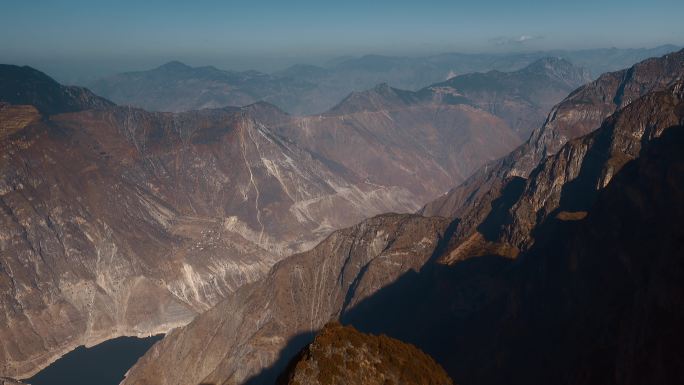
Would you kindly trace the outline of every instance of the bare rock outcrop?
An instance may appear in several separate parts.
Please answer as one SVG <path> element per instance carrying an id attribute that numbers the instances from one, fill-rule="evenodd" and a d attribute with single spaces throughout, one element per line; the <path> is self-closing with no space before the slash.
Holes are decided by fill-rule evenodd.
<path id="1" fill-rule="evenodd" d="M 288 366 L 286 370 L 280 375 L 277 384 L 282 385 L 315 385 L 350 384 L 371 385 L 400 384 L 425 385 L 452 385 L 453 383 L 444 370 L 430 357 L 414 346 L 383 335 L 378 336 L 361 333 L 351 326 L 343 326 L 335 321 L 327 324 L 317 335 L 313 342 L 303 349 Z"/>

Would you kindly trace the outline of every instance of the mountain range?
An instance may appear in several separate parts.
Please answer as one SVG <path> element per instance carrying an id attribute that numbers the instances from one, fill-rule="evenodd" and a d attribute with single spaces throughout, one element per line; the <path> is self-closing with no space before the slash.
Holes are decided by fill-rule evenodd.
<path id="1" fill-rule="evenodd" d="M 596 384 L 676 383 L 684 378 L 681 365 L 683 334 L 677 326 L 682 320 L 682 212 L 684 96 L 684 51 L 658 58 L 647 60 L 625 71 L 608 74 L 573 93 L 552 110 L 541 132 L 508 157 L 526 154 L 539 137 L 552 138 L 535 164 L 523 173 L 530 162 L 507 168 L 510 176 L 500 181 L 470 179 L 470 191 L 476 205 L 465 199 L 425 206 L 445 210 L 449 217 L 382 215 L 334 233 L 311 251 L 295 255 L 275 265 L 260 283 L 243 287 L 186 326 L 173 331 L 151 349 L 129 372 L 123 384 L 272 383 L 294 357 L 330 319 L 338 319 L 365 332 L 382 333 L 413 343 L 434 357 L 458 384 L 539 383 Z"/>
<path id="2" fill-rule="evenodd" d="M 0 109 L 0 145 L 4 151 L 0 165 L 1 297 L 0 359 L 3 376 L 27 377 L 77 345 L 91 345 L 116 336 L 158 334 L 185 324 L 240 287 L 261 279 L 275 262 L 292 253 L 309 250 L 333 231 L 383 212 L 413 212 L 482 165 L 507 153 L 520 140 L 502 119 L 469 103 L 422 96 L 383 85 L 352 95 L 329 112 L 319 116 L 294 117 L 263 101 L 247 106 L 164 114 L 116 105 L 83 89 L 62 86 L 42 73 L 27 67 L 3 66 L 9 77 L 20 80 L 4 95 Z M 356 103 L 360 99 L 377 101 L 377 105 Z"/>
<path id="3" fill-rule="evenodd" d="M 346 383 L 356 376 L 401 382 L 417 370 L 436 383 L 481 384 L 520 383 L 612 384 L 665 383 L 684 377 L 681 367 L 682 275 L 684 157 L 684 50 L 640 62 L 627 69 L 603 74 L 596 79 L 561 57 L 537 58 L 514 71 L 460 75 L 411 92 L 383 83 L 351 93 L 321 114 L 293 116 L 245 90 L 260 88 L 266 93 L 314 84 L 307 80 L 254 73 L 236 73 L 171 63 L 156 70 L 155 84 L 166 86 L 165 76 L 180 70 L 220 88 L 225 81 L 237 84 L 246 105 L 180 112 L 154 112 L 115 104 L 83 88 L 63 86 L 33 68 L 2 65 L 0 73 L 0 245 L 0 377 L 26 378 L 79 344 L 91 345 L 116 336 L 167 333 L 127 374 L 123 384 L 264 384 L 277 382 Z M 346 71 L 384 70 L 383 57 L 373 57 L 361 64 L 346 60 L 334 65 Z M 169 83 L 180 93 L 168 99 L 196 100 L 184 80 Z M 396 351 L 423 357 L 409 366 Z M 331 352 L 345 366 L 323 366 Z M 378 365 L 360 372 L 351 369 L 374 359 Z M 307 67 L 308 76 L 328 76 L 325 71 Z M 150 76 L 137 73 L 141 91 Z M 360 333 L 329 321 L 355 326 Z"/>
<path id="4" fill-rule="evenodd" d="M 571 91 L 588 80 L 584 77 L 624 68 L 649 57 L 658 56 L 677 50 L 676 46 L 667 45 L 649 49 L 602 49 L 575 51 L 544 51 L 529 53 L 489 54 L 463 54 L 455 53 L 415 57 L 396 57 L 377 55 L 369 55 L 358 58 L 349 58 L 333 61 L 323 66 L 301 64 L 270 74 L 254 71 L 223 71 L 210 66 L 193 67 L 174 61 L 151 70 L 123 73 L 103 78 L 85 85 L 95 92 L 119 104 L 140 107 L 148 110 L 178 112 L 203 108 L 216 108 L 231 105 L 242 106 L 259 101 L 269 102 L 294 115 L 320 114 L 330 109 L 351 92 L 367 90 L 380 83 L 386 83 L 398 89 L 417 90 L 431 84 L 440 83 L 456 76 L 477 72 L 498 71 L 511 72 L 520 70 L 537 61 L 549 57 L 562 59 L 584 68 L 586 76 L 568 78 Z M 551 93 L 546 94 L 545 104 L 537 114 L 545 115 L 546 109 L 561 100 L 567 93 Z"/>

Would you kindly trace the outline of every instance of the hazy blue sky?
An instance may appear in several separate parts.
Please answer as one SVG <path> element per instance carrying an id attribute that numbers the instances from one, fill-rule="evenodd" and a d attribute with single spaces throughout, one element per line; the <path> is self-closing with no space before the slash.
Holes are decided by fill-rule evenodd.
<path id="1" fill-rule="evenodd" d="M 451 51 L 473 52 L 561 48 L 624 47 L 649 47 L 665 43 L 684 44 L 684 0 L 647 0 L 485 1 L 403 1 L 344 0 L 334 1 L 251 0 L 237 1 L 199 0 L 192 1 L 130 0 L 107 1 L 87 0 L 0 0 L 0 62 L 30 63 L 50 61 L 53 66 L 76 63 L 125 67 L 146 65 L 176 58 L 196 64 L 206 64 L 219 58 L 232 58 L 235 68 L 253 66 L 256 59 L 266 58 L 290 61 L 363 53 L 408 54 Z"/>

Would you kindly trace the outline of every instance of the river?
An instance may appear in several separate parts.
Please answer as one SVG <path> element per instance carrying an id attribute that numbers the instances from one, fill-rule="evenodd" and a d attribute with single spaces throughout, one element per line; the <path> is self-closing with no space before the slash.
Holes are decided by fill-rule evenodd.
<path id="1" fill-rule="evenodd" d="M 146 338 L 122 337 L 110 340 L 89 348 L 81 346 L 68 353 L 38 373 L 33 377 L 24 381 L 32 385 L 118 385 L 130 367 L 157 341 L 161 339 L 164 335 L 158 335 Z"/>

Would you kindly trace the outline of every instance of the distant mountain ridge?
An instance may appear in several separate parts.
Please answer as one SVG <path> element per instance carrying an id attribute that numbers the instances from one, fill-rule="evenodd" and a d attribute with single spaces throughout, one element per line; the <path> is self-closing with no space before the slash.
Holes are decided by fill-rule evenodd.
<path id="1" fill-rule="evenodd" d="M 311 89 L 315 86 L 306 82 L 270 75 L 256 71 L 224 71 L 211 66 L 191 67 L 177 61 L 173 61 L 148 71 L 128 72 L 102 79 L 88 85 L 96 93 L 106 95 L 117 103 L 131 105 L 154 111 L 165 111 L 176 112 L 208 108 L 217 108 L 229 106 L 244 106 L 259 101 L 265 101 L 288 107 L 287 100 Z"/>
<path id="2" fill-rule="evenodd" d="M 453 53 L 415 57 L 398 57 L 374 55 L 336 60 L 324 66 L 300 64 L 269 74 L 252 71 L 225 71 L 210 67 L 191 67 L 178 62 L 147 71 L 131 72 L 112 76 L 87 84 L 94 91 L 120 104 L 138 106 L 149 110 L 178 112 L 194 109 L 223 107 L 229 105 L 242 106 L 261 100 L 272 103 L 291 114 L 299 115 L 318 114 L 330 109 L 352 92 L 367 90 L 380 83 L 386 83 L 397 89 L 418 90 L 430 84 L 439 83 L 457 75 L 494 70 L 508 72 L 517 71 L 544 57 L 557 57 L 569 61 L 579 67 L 587 68 L 593 76 L 612 70 L 624 68 L 648 57 L 659 56 L 678 49 L 674 46 L 661 46 L 651 49 L 605 49 L 574 51 L 544 51 L 528 53 L 488 54 L 467 54 Z"/>
<path id="3" fill-rule="evenodd" d="M 17 105 L 33 105 L 43 114 L 53 114 L 63 112 L 71 112 L 89 109 L 111 107 L 113 103 L 92 93 L 87 89 L 80 87 L 61 85 L 43 73 L 27 66 L 21 67 L 12 65 L 0 64 L 0 102 L 4 102 Z"/>
<path id="4" fill-rule="evenodd" d="M 418 92 L 423 93 L 429 92 L 461 96 L 467 99 L 470 103 L 504 119 L 523 141 L 527 139 L 532 131 L 543 123 L 549 109 L 578 87 L 591 81 L 589 74 L 585 69 L 577 67 L 565 59 L 552 57 L 547 57 L 535 61 L 520 70 L 509 72 L 492 71 L 485 73 L 475 73 L 456 76 L 444 82 L 432 85 Z"/>

